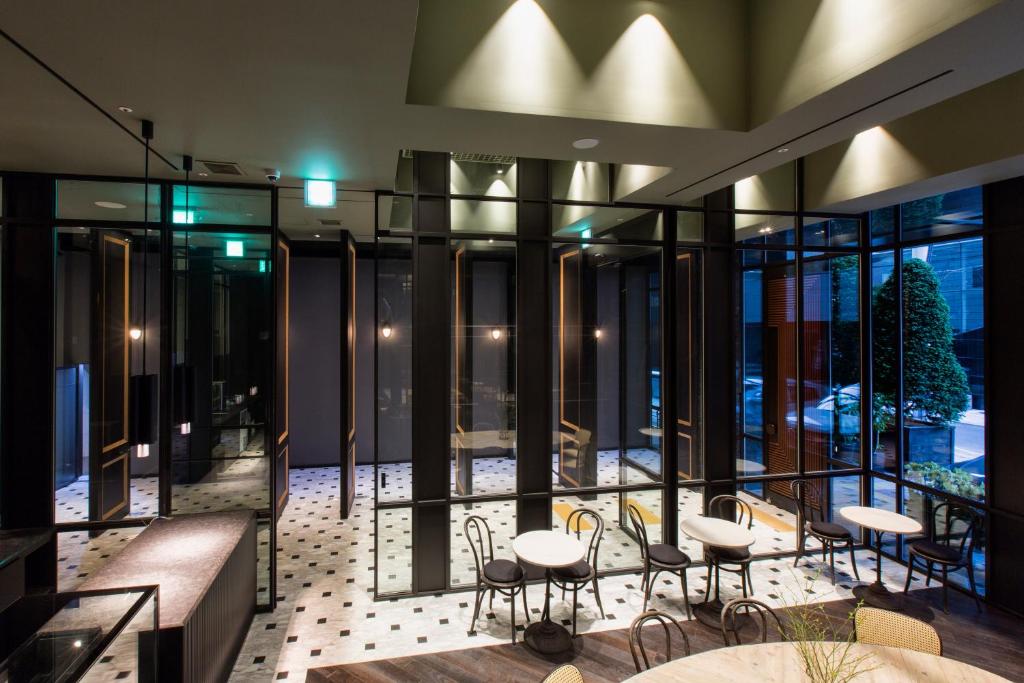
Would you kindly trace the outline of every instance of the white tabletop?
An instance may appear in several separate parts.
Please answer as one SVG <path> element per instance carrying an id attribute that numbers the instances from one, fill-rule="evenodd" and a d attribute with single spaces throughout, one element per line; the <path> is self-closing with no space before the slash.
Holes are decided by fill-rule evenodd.
<path id="1" fill-rule="evenodd" d="M 688 536 L 700 542 L 717 547 L 734 548 L 743 548 L 748 547 L 756 541 L 752 532 L 745 527 L 732 521 L 713 517 L 693 516 L 683 520 L 680 525 L 681 530 Z"/>
<path id="2" fill-rule="evenodd" d="M 648 683 L 727 681 L 731 683 L 754 680 L 758 683 L 789 683 L 806 680 L 799 652 L 794 643 L 766 643 L 720 648 L 687 657 L 682 657 L 634 676 L 625 680 Z M 947 683 L 972 683 L 1005 682 L 1006 679 L 968 664 L 951 659 L 905 649 L 855 643 L 850 648 L 851 656 L 868 656 L 867 666 L 878 667 L 855 678 L 855 683 L 907 683 L 923 681 L 939 681 Z"/>
<path id="3" fill-rule="evenodd" d="M 461 433 L 451 433 L 451 448 L 458 446 L 469 449 L 500 448 L 508 449 L 516 447 L 516 432 L 512 430 L 503 432 L 498 430 L 483 430 Z"/>
<path id="4" fill-rule="evenodd" d="M 884 532 L 890 532 L 900 534 L 920 533 L 924 529 L 918 521 L 904 515 L 890 511 L 876 508 L 861 506 L 847 506 L 840 509 L 840 515 L 850 521 L 868 528 Z"/>
<path id="5" fill-rule="evenodd" d="M 637 430 L 641 433 L 647 436 L 654 437 L 659 437 L 659 438 L 663 436 L 663 431 L 661 428 L 651 427 L 644 427 Z"/>
<path id="6" fill-rule="evenodd" d="M 569 566 L 584 558 L 586 550 L 583 544 L 574 537 L 563 532 L 543 530 L 522 533 L 513 540 L 513 550 L 517 557 L 525 562 L 543 567 L 556 568 Z"/>
<path id="7" fill-rule="evenodd" d="M 762 473 L 766 470 L 766 466 L 764 464 L 745 459 L 737 459 L 736 464 L 737 470 L 739 474 Z"/>

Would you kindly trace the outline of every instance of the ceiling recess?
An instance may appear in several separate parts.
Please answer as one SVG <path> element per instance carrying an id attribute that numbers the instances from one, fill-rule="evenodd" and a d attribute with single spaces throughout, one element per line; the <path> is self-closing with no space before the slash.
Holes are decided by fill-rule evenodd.
<path id="1" fill-rule="evenodd" d="M 341 226 L 341 221 L 337 219 L 319 219 L 320 224 L 323 226 Z"/>
<path id="2" fill-rule="evenodd" d="M 197 161 L 207 169 L 209 173 L 217 175 L 227 175 L 240 176 L 245 175 L 238 164 L 235 162 L 201 160 Z"/>

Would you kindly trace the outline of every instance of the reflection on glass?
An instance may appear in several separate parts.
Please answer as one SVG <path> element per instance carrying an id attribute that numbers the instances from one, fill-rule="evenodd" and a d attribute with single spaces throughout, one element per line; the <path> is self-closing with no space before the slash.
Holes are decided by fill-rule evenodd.
<path id="1" fill-rule="evenodd" d="M 924 531 L 915 537 L 905 537 L 903 547 L 903 560 L 908 561 L 910 546 L 914 540 L 926 539 L 948 548 L 953 557 L 961 556 L 970 558 L 977 590 L 980 596 L 985 594 L 986 572 L 984 533 L 984 514 L 979 510 L 952 503 L 947 503 L 942 499 L 908 487 L 903 487 L 903 513 L 921 523 Z M 967 589 L 971 586 L 966 567 L 947 573 L 951 582 Z M 914 575 L 919 581 L 924 579 L 927 565 L 918 558 L 914 568 Z"/>
<path id="2" fill-rule="evenodd" d="M 411 243 L 407 240 L 382 239 L 378 241 L 376 264 L 377 274 L 376 302 L 378 327 L 376 344 L 377 370 L 377 495 L 379 501 L 410 500 L 412 493 L 412 345 L 413 337 L 412 322 L 413 280 Z"/>
<path id="3" fill-rule="evenodd" d="M 860 220 L 848 218 L 832 218 L 804 217 L 803 222 L 803 236 L 804 244 L 814 246 L 843 246 L 852 247 L 858 244 L 859 238 Z"/>
<path id="4" fill-rule="evenodd" d="M 498 501 L 475 503 L 452 503 L 450 507 L 450 584 L 452 588 L 463 586 L 471 586 L 476 584 L 476 570 L 473 553 L 464 532 L 465 521 L 471 516 L 480 516 L 485 520 L 490 530 L 495 558 L 513 560 L 515 556 L 512 547 L 512 542 L 517 533 L 516 512 L 516 500 L 502 500 Z"/>
<path id="5" fill-rule="evenodd" d="M 914 200 L 900 205 L 901 238 L 905 240 L 953 234 L 980 229 L 983 223 L 982 190 L 980 186 Z"/>
<path id="6" fill-rule="evenodd" d="M 176 185 L 173 187 L 171 221 L 176 224 L 183 225 L 196 224 L 254 226 L 269 226 L 271 222 L 271 193 L 264 188 L 229 188 L 225 187 Z"/>
<path id="7" fill-rule="evenodd" d="M 683 211 L 678 211 L 676 223 L 677 240 L 681 242 L 690 242 L 701 241 L 703 238 L 703 215 L 701 212 Z"/>
<path id="8" fill-rule="evenodd" d="M 625 494 L 611 493 L 588 496 L 556 495 L 552 500 L 551 526 L 553 530 L 564 532 L 570 514 L 577 509 L 584 508 L 597 512 L 604 524 L 604 531 L 597 559 L 597 569 L 601 571 L 642 567 L 642 561 L 639 544 L 627 511 L 628 504 L 636 506 L 644 520 L 649 543 L 661 543 L 663 536 L 662 492 L 658 490 L 641 490 Z M 589 541 L 589 534 L 593 532 L 592 523 L 584 520 L 581 527 L 583 542 Z"/>
<path id="9" fill-rule="evenodd" d="M 752 214 L 735 214 L 735 240 L 740 243 L 755 245 L 786 245 L 795 244 L 796 237 L 794 227 L 795 218 L 788 216 L 783 216 Z M 774 258 L 770 253 L 769 258 Z"/>
<path id="10" fill-rule="evenodd" d="M 916 482 L 967 498 L 985 499 L 984 307 L 982 238 L 975 238 L 904 249 L 902 253 L 903 361 L 904 476 Z M 881 285 L 875 299 L 879 306 L 877 322 L 884 334 L 895 322 L 883 312 L 894 310 L 894 284 L 891 279 Z M 894 367 L 875 359 L 880 391 L 894 395 Z"/>
<path id="11" fill-rule="evenodd" d="M 793 256 L 790 252 L 764 252 L 751 250 L 739 252 L 741 267 L 742 330 L 740 356 L 742 385 L 739 407 L 742 430 L 741 450 L 736 463 L 737 475 L 783 474 L 797 472 L 797 376 L 796 269 L 793 260 L 781 260 L 785 256 Z"/>
<path id="12" fill-rule="evenodd" d="M 465 195 L 515 198 L 517 193 L 517 166 L 514 158 L 493 157 L 489 155 L 461 155 L 453 154 L 450 161 L 450 191 L 452 195 Z"/>
<path id="13" fill-rule="evenodd" d="M 451 231 L 507 233 L 516 233 L 516 203 L 511 201 L 452 199 L 450 205 Z"/>
<path id="14" fill-rule="evenodd" d="M 377 582 L 377 594 L 383 594 L 408 592 L 412 590 L 412 509 L 404 508 L 381 508 L 376 510 L 377 520 L 376 542 L 377 546 L 376 572 Z"/>
<path id="15" fill-rule="evenodd" d="M 551 161 L 550 166 L 552 199 L 557 200 L 565 200 L 583 202 L 609 202 L 610 198 L 609 165 L 605 163 L 582 161 Z"/>
<path id="16" fill-rule="evenodd" d="M 147 211 L 143 198 L 146 192 L 144 183 L 137 183 L 58 179 L 56 183 L 56 218 L 63 219 L 106 221 L 125 221 L 144 222 Z M 148 190 L 148 222 L 157 222 L 161 221 L 160 202 L 160 185 L 150 184 Z"/>
<path id="17" fill-rule="evenodd" d="M 377 228 L 384 230 L 412 231 L 412 197 L 404 196 L 379 196 L 377 202 Z"/>
<path id="18" fill-rule="evenodd" d="M 896 212 L 895 207 L 886 207 L 881 209 L 870 211 L 868 218 L 871 235 L 872 245 L 880 245 L 891 244 L 895 238 L 895 234 Z"/>
<path id="19" fill-rule="evenodd" d="M 796 209 L 796 180 L 795 163 L 789 162 L 765 172 L 739 181 L 735 185 L 735 208 L 743 210 L 772 211 L 792 211 Z"/>
<path id="20" fill-rule="evenodd" d="M 173 233 L 174 293 L 173 329 L 172 482 L 172 511 L 178 513 L 204 510 L 265 509 L 269 507 L 269 472 L 265 451 L 264 436 L 270 389 L 272 284 L 270 278 L 270 238 L 267 234 L 191 232 Z"/>
<path id="21" fill-rule="evenodd" d="M 158 392 L 156 381 L 160 355 L 160 301 L 159 238 L 156 231 L 132 230 L 63 228 L 57 229 L 55 296 L 55 425 L 54 454 L 55 516 L 57 522 L 110 520 L 128 516 L 151 516 L 159 513 L 157 504 L 159 447 L 156 426 Z"/>
<path id="22" fill-rule="evenodd" d="M 451 343 L 452 365 L 451 445 L 452 459 L 451 492 L 457 496 L 503 493 L 514 493 L 516 489 L 516 437 L 515 362 L 516 343 L 515 300 L 516 259 L 514 244 L 482 241 L 455 241 L 452 246 L 452 332 Z"/>
<path id="23" fill-rule="evenodd" d="M 895 395 L 894 370 L 896 362 L 897 331 L 896 326 L 896 301 L 894 295 L 894 254 L 891 250 L 871 254 L 872 314 L 872 384 L 873 388 L 872 405 L 872 468 L 892 474 L 897 472 L 897 446 L 895 432 Z"/>
<path id="24" fill-rule="evenodd" d="M 676 382 L 677 412 L 675 423 L 678 458 L 678 480 L 683 481 L 703 478 L 702 421 L 702 306 L 703 300 L 701 250 L 680 248 L 676 254 L 676 334 L 677 352 Z"/>
<path id="25" fill-rule="evenodd" d="M 805 259 L 803 266 L 803 375 L 804 471 L 817 471 L 860 466 L 860 381 L 859 256 L 855 254 L 817 256 Z"/>
<path id="26" fill-rule="evenodd" d="M 554 204 L 552 208 L 552 232 L 558 237 L 585 239 L 642 240 L 660 240 L 663 233 L 663 214 L 659 211 L 618 207 L 601 207 L 578 205 L 566 205 Z"/>
<path id="27" fill-rule="evenodd" d="M 555 388 L 553 412 L 554 486 L 565 488 L 629 484 L 659 481 L 662 475 L 662 435 L 660 351 L 661 325 L 660 310 L 661 248 L 574 244 L 554 246 L 552 269 L 553 350 L 554 356 L 552 384 Z"/>
<path id="28" fill-rule="evenodd" d="M 895 512 L 899 512 L 897 504 L 898 503 L 895 483 L 875 477 L 871 477 L 871 506 L 880 509 Z M 882 548 L 884 552 L 895 555 L 898 536 L 894 534 L 882 534 Z M 874 544 L 876 540 L 876 534 L 868 532 L 863 535 L 870 544 Z"/>
<path id="29" fill-rule="evenodd" d="M 704 491 L 702 487 L 682 487 L 678 488 L 678 521 L 681 522 L 690 517 L 704 516 Z M 678 535 L 680 549 L 693 560 L 703 558 L 703 543 L 688 537 L 683 532 Z"/>

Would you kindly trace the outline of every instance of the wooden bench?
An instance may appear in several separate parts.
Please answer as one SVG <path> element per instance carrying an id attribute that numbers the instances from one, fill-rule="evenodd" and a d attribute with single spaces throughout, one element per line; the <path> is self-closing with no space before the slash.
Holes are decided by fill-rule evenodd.
<path id="1" fill-rule="evenodd" d="M 193 514 L 155 520 L 113 559 L 85 581 L 80 590 L 88 590 L 158 584 L 159 640 L 158 663 L 160 681 L 226 681 L 248 631 L 256 607 L 256 515 L 250 511 Z"/>

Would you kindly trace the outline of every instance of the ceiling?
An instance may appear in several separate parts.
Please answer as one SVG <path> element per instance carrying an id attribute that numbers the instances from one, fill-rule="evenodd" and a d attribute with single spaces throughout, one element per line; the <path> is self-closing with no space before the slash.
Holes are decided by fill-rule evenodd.
<path id="1" fill-rule="evenodd" d="M 718 15 L 698 0 L 587 2 L 584 16 L 575 0 L 310 0 L 299 5 L 261 0 L 198 1 L 111 0 L 101 3 L 43 3 L 27 0 L 5 0 L 0 6 L 0 28 L 54 73 L 6 40 L 0 40 L 0 169 L 123 176 L 142 175 L 143 147 L 114 121 L 137 134 L 141 118 L 155 121 L 154 149 L 177 167 L 183 153 L 204 160 L 236 162 L 245 176 L 205 178 L 266 184 L 265 169 L 281 170 L 281 223 L 296 238 L 337 233 L 319 220 L 340 220 L 340 228 L 373 234 L 373 190 L 393 188 L 398 150 L 415 149 L 608 162 L 662 167 L 630 184 L 623 197 L 635 201 L 680 203 L 1024 68 L 1024 2 L 987 0 L 904 0 L 899 12 L 880 0 L 723 0 Z M 508 17 L 522 12 L 550 23 L 552 40 L 561 39 L 567 51 L 554 56 L 569 73 L 538 100 L 473 101 L 473 81 L 484 76 L 479 59 L 499 60 L 493 76 L 500 84 L 523 76 L 501 59 L 544 71 L 551 53 L 530 33 L 508 33 Z M 708 100 L 703 108 L 674 97 L 660 113 L 635 112 L 607 98 L 620 92 L 643 99 L 628 64 L 646 42 L 633 36 L 640 21 L 667 46 L 678 45 L 685 62 L 673 61 L 662 82 L 700 88 Z M 305 209 L 298 186 L 304 177 L 336 178 L 342 190 L 336 209 Z M 839 12 L 855 6 L 876 18 L 834 25 Z M 150 169 L 157 177 L 182 178 L 182 173 L 154 157 Z M 687 12 L 698 12 L 711 39 L 700 40 Z M 574 150 L 572 141 L 587 136 L 601 141 L 594 150 Z M 857 59 L 833 64 L 834 48 Z M 715 50 L 729 50 L 728 61 L 715 60 Z M 571 105 L 575 96 L 587 96 L 586 107 Z"/>

